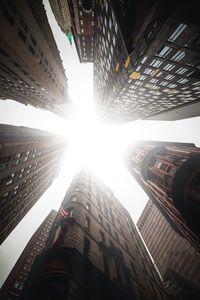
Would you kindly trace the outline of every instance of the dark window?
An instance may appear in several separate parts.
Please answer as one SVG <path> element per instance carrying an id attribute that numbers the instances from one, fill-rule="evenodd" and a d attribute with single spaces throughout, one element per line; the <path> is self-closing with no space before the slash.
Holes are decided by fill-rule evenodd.
<path id="1" fill-rule="evenodd" d="M 125 245 L 128 253 L 130 253 L 129 248 L 127 243 L 125 241 Z"/>
<path id="2" fill-rule="evenodd" d="M 102 218 L 100 214 L 99 217 L 99 222 L 102 223 Z"/>
<path id="3" fill-rule="evenodd" d="M 88 256 L 89 254 L 90 246 L 90 242 L 85 236 L 84 240 L 83 251 L 84 255 Z"/>
<path id="4" fill-rule="evenodd" d="M 0 54 L 4 55 L 5 56 L 9 57 L 9 56 L 1 47 L 0 50 Z"/>

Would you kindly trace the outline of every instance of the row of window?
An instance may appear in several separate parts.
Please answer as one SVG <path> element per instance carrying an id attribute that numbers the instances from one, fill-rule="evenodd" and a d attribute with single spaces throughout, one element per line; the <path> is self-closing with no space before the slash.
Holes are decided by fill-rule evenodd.
<path id="1" fill-rule="evenodd" d="M 38 63 L 43 65 L 45 71 L 52 80 L 60 90 L 61 94 L 64 95 L 64 88 L 58 80 L 55 73 L 53 72 L 52 68 L 46 58 L 43 57 L 43 53 L 37 43 L 35 38 L 31 35 L 28 47 L 29 51 L 31 52 L 33 56 L 35 56 Z M 29 30 L 27 25 L 25 21 L 22 17 L 20 17 L 20 21 L 18 25 L 18 34 L 24 43 L 26 43 L 28 32 Z M 6 7 L 8 6 L 3 5 L 4 12 L 7 19 L 12 26 L 14 25 L 15 17 L 15 16 L 12 12 L 11 7 Z M 15 10 L 15 15 L 16 13 L 16 8 Z"/>

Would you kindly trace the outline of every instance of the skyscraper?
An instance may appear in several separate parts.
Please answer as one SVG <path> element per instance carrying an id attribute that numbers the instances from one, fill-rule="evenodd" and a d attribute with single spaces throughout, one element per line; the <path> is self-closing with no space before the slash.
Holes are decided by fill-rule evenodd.
<path id="1" fill-rule="evenodd" d="M 132 121 L 138 119 L 148 119 L 175 120 L 199 115 L 200 104 L 199 99 L 199 89 L 200 79 L 199 64 L 200 60 L 199 47 L 199 23 L 197 1 L 148 1 L 144 0 L 138 1 L 129 0 L 125 1 L 112 0 L 104 1 L 96 0 L 95 12 L 94 51 L 94 69 L 95 103 L 97 108 L 104 120 L 123 122 Z"/>
<path id="2" fill-rule="evenodd" d="M 16 263 L 1 289 L 0 295 L 2 300 L 15 300 L 19 299 L 23 289 L 25 283 L 29 275 L 30 270 L 37 256 L 41 253 L 44 248 L 49 235 L 50 230 L 56 216 L 56 211 L 52 210 L 37 230 L 33 235 L 26 246 Z"/>
<path id="3" fill-rule="evenodd" d="M 150 198 L 164 215 L 173 227 L 176 230 L 199 250 L 200 227 L 199 218 L 200 209 L 199 200 L 200 192 L 199 188 L 200 172 L 200 148 L 195 147 L 195 144 L 183 143 L 155 142 L 149 141 L 141 142 L 131 148 L 127 159 L 127 163 L 131 173 L 142 187 Z"/>
<path id="4" fill-rule="evenodd" d="M 4 100 L 9 99 L 15 100 L 24 104 L 29 105 L 50 111 L 62 116 L 66 115 L 69 109 L 69 99 L 67 87 L 67 80 L 57 46 L 48 22 L 45 10 L 41 0 L 35 1 L 28 0 L 12 1 L 2 0 L 0 6 L 1 10 L 0 31 L 0 99 Z"/>
<path id="5" fill-rule="evenodd" d="M 65 141 L 63 137 L 59 137 L 54 134 L 39 130 L 30 128 L 7 125 L 0 125 L 0 210 L 0 245 L 4 240 L 47 189 L 58 174 L 62 158 L 65 148 Z"/>
<path id="6" fill-rule="evenodd" d="M 101 182 L 89 172 L 82 172 L 75 177 L 62 203 L 58 217 L 52 229 L 47 246 L 49 249 L 41 254 L 33 266 L 31 273 L 24 290 L 24 299 L 62 299 L 105 299 L 167 299 L 161 287 L 159 276 L 134 225 L 128 212 L 115 197 L 111 191 Z"/>
<path id="7" fill-rule="evenodd" d="M 185 238 L 181 236 L 171 227 L 169 223 L 156 206 L 150 199 L 146 205 L 137 223 L 138 228 L 159 271 L 163 278 L 167 290 L 170 289 L 170 293 L 181 299 L 199 299 L 200 293 L 200 254 Z M 193 288 L 187 289 L 189 284 Z M 177 285 L 179 277 L 181 279 Z M 176 284 L 174 283 L 176 278 Z"/>
<path id="8" fill-rule="evenodd" d="M 50 4 L 55 17 L 61 29 L 68 37 L 71 44 L 72 40 L 71 33 L 73 36 L 77 51 L 80 62 L 93 62 L 93 56 L 94 22 L 95 4 L 95 0 L 66 0 L 58 1 L 50 0 Z"/>

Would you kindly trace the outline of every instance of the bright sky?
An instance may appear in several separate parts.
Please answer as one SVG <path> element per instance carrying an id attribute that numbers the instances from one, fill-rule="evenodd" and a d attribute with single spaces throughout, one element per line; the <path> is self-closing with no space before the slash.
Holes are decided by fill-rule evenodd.
<path id="1" fill-rule="evenodd" d="M 198 129 L 200 125 L 200 117 L 173 122 L 145 121 L 137 121 L 122 125 L 107 125 L 100 122 L 94 112 L 93 107 L 93 89 L 92 64 L 80 64 L 76 52 L 74 44 L 70 46 L 69 42 L 58 26 L 52 14 L 48 1 L 45 0 L 45 5 L 53 32 L 61 55 L 68 79 L 69 88 L 69 92 L 74 104 L 74 109 L 70 118 L 66 121 L 55 115 L 49 112 L 44 111 L 9 100 L 5 101 L 0 101 L 0 123 L 19 125 L 46 130 L 63 134 L 68 137 L 68 144 L 65 157 L 62 163 L 62 167 L 58 177 L 35 205 L 0 247 L 0 286 L 2 285 L 8 274 L 33 233 L 41 223 L 52 208 L 57 210 L 76 171 L 84 167 L 90 167 L 102 180 L 106 184 L 110 187 L 121 202 L 127 208 L 135 222 L 136 222 L 148 198 L 129 173 L 122 161 L 122 153 L 129 143 L 134 140 L 156 140 L 193 142 L 200 147 L 200 138 L 198 133 Z"/>

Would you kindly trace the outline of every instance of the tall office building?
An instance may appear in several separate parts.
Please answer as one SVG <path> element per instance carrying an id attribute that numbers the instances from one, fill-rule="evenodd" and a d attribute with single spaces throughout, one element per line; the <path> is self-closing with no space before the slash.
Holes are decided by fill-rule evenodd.
<path id="1" fill-rule="evenodd" d="M 94 55 L 94 70 L 95 98 L 96 106 L 104 120 L 123 122 L 132 121 L 138 119 L 149 119 L 172 120 L 198 116 L 200 108 L 199 96 L 200 90 L 200 77 L 199 28 L 198 3 L 194 1 L 164 1 L 148 0 L 135 1 L 129 0 L 125 1 L 111 0 L 105 1 L 97 0 L 95 10 Z"/>
<path id="2" fill-rule="evenodd" d="M 132 174 L 148 195 L 174 228 L 199 250 L 200 228 L 199 214 L 200 210 L 199 200 L 200 194 L 200 188 L 199 184 L 200 180 L 200 148 L 196 148 L 194 144 L 184 143 L 156 142 L 147 141 L 145 142 L 141 142 L 133 147 L 128 155 L 127 162 L 129 169 Z"/>
<path id="3" fill-rule="evenodd" d="M 95 4 L 95 0 L 60 0 L 58 1 L 50 0 L 50 4 L 55 17 L 62 31 L 65 32 L 72 43 L 70 33 L 72 33 L 80 62 L 93 62 L 93 50 L 94 20 Z"/>
<path id="4" fill-rule="evenodd" d="M 4 100 L 9 99 L 15 100 L 26 105 L 31 105 L 38 108 L 48 110 L 62 116 L 66 115 L 69 109 L 69 100 L 66 77 L 58 49 L 48 22 L 45 10 L 41 0 L 36 1 L 26 0 L 14 0 L 10 1 L 2 0 L 0 4 L 1 13 L 0 24 L 0 99 Z"/>
<path id="5" fill-rule="evenodd" d="M 33 267 L 28 281 L 24 289 L 24 294 L 23 299 L 92 299 L 149 299 L 167 299 L 161 287 L 159 276 L 134 225 L 128 212 L 115 197 L 111 191 L 101 182 L 95 177 L 88 172 L 82 172 L 75 177 L 64 199 L 60 208 L 60 212 L 50 234 L 50 238 L 47 244 L 48 249 L 39 256 Z"/>
<path id="6" fill-rule="evenodd" d="M 26 246 L 16 263 L 1 289 L 0 295 L 2 300 L 16 300 L 20 298 L 25 283 L 29 275 L 30 270 L 34 262 L 36 257 L 42 252 L 45 247 L 46 242 L 49 236 L 49 232 L 57 214 L 56 211 L 52 210 L 37 230 L 33 235 Z"/>
<path id="7" fill-rule="evenodd" d="M 51 184 L 58 173 L 61 161 L 65 148 L 65 142 L 64 138 L 44 131 L 22 127 L 7 125 L 0 125 L 0 210 L 0 245 L 4 240 L 47 189 Z"/>
<path id="8" fill-rule="evenodd" d="M 137 225 L 145 243 L 158 269 L 164 280 L 164 284 L 167 290 L 173 295 L 182 299 L 199 299 L 200 293 L 200 255 L 187 240 L 179 235 L 170 225 L 153 202 L 149 199 L 138 221 Z M 188 286 L 192 286 L 189 290 Z"/>

